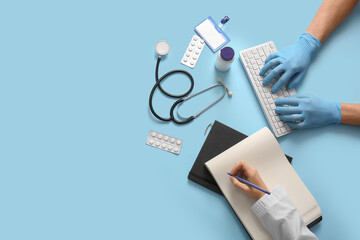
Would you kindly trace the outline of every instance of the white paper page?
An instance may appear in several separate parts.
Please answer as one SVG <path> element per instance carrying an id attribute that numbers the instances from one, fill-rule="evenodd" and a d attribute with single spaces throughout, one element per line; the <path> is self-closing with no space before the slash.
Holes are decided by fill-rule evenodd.
<path id="1" fill-rule="evenodd" d="M 270 190 L 277 185 L 281 185 L 284 188 L 302 216 L 306 225 L 321 216 L 321 211 L 316 201 L 311 194 L 286 158 L 277 141 L 268 128 L 263 128 L 209 161 L 205 164 L 212 174 L 225 196 L 237 215 L 239 217 L 253 239 L 271 239 L 271 237 L 262 226 L 260 222 L 251 210 L 251 206 L 257 201 L 248 196 L 232 184 L 227 173 L 231 171 L 232 167 L 241 160 L 245 160 L 248 164 L 257 169 L 260 175 Z"/>
<path id="2" fill-rule="evenodd" d="M 226 40 L 214 27 L 214 26 L 210 20 L 208 19 L 206 19 L 206 20 L 197 26 L 196 29 L 202 36 L 211 46 L 214 49 L 216 49 L 223 44 Z"/>

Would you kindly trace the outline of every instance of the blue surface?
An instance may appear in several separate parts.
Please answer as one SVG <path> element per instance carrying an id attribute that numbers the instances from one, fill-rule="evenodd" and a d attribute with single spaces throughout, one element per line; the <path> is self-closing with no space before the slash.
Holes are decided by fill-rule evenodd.
<path id="1" fill-rule="evenodd" d="M 0 239 L 243 239 L 249 238 L 224 198 L 186 179 L 204 140 L 204 131 L 209 123 L 218 120 L 247 134 L 251 134 L 267 125 L 238 57 L 227 74 L 218 74 L 213 67 L 217 56 L 206 47 L 193 71 L 179 63 L 194 32 L 192 27 L 210 15 L 218 22 L 226 15 L 231 19 L 224 27 L 231 40 L 228 45 L 237 51 L 271 40 L 281 49 L 295 42 L 306 29 L 321 2 L 317 1 L 228 1 L 220 8 L 209 3 L 194 1 L 171 2 L 163 1 L 118 1 L 3 1 L 0 5 L 0 67 L 0 100 L 1 104 L 0 133 Z M 324 217 L 323 221 L 312 229 L 320 239 L 353 239 L 360 234 L 358 219 L 360 211 L 358 187 L 359 178 L 360 127 L 334 126 L 320 129 L 298 131 L 279 139 L 284 152 L 294 157 L 293 166 L 318 201 Z M 195 78 L 195 92 L 213 84 L 218 76 L 222 76 L 233 93 L 233 98 L 226 98 L 188 125 L 182 126 L 156 121 L 148 109 L 148 95 L 154 83 L 155 54 L 154 47 L 158 40 L 167 40 L 171 46 L 170 55 L 161 62 L 160 74 L 173 69 L 188 69 Z M 360 60 L 360 5 L 325 43 L 297 92 L 308 92 L 325 99 L 346 102 L 360 102 L 360 84 L 358 71 Z M 150 129 L 183 139 L 184 145 L 179 156 L 146 146 L 145 141 Z M 181 108 L 183 115 L 195 113 L 221 94 L 221 90 L 217 88 Z M 182 93 L 189 85 L 179 76 L 164 82 L 164 88 Z M 160 114 L 166 115 L 173 101 L 157 93 L 153 101 Z M 188 9 L 199 9 L 190 14 Z M 254 12 L 260 17 L 251 17 Z"/>

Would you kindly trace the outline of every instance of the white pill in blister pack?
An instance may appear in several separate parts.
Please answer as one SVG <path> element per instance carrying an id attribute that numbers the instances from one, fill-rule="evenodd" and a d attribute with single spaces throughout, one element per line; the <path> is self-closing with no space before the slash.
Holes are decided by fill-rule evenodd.
<path id="1" fill-rule="evenodd" d="M 175 154 L 179 154 L 182 146 L 182 140 L 177 138 L 173 137 L 151 130 L 147 138 L 146 144 L 166 151 L 171 152 Z"/>
<path id="2" fill-rule="evenodd" d="M 201 39 L 198 35 L 194 35 L 191 40 L 187 49 L 181 61 L 181 63 L 191 68 L 194 68 L 197 61 L 198 60 L 203 48 L 204 48 L 205 43 L 203 39 Z"/>

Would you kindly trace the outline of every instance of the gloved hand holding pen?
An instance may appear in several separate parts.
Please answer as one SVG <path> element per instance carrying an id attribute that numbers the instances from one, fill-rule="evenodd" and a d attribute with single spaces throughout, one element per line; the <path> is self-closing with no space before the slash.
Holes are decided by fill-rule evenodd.
<path id="1" fill-rule="evenodd" d="M 263 76 L 270 70 L 269 74 L 265 77 L 263 81 L 263 85 L 267 85 L 271 82 L 277 77 L 281 76 L 272 87 L 271 91 L 276 92 L 282 87 L 287 84 L 288 89 L 294 88 L 301 82 L 304 77 L 307 70 L 312 60 L 318 51 L 321 46 L 320 40 L 316 38 L 310 33 L 303 33 L 297 43 L 282 50 L 271 54 L 266 59 L 264 67 L 260 71 L 260 75 Z"/>

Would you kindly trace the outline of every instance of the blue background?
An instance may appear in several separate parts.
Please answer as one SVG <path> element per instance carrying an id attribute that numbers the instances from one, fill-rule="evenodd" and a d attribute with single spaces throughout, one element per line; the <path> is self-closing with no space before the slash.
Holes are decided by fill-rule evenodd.
<path id="1" fill-rule="evenodd" d="M 231 17 L 224 30 L 232 41 L 228 44 L 237 51 L 271 40 L 281 49 L 295 42 L 306 29 L 322 1 L 228 1 L 224 2 L 186 1 L 1 1 L 0 6 L 0 213 L 0 239 L 248 239 L 248 236 L 224 198 L 188 180 L 187 176 L 205 139 L 204 132 L 209 123 L 218 120 L 246 134 L 250 134 L 268 125 L 237 56 L 229 73 L 221 74 L 214 70 L 216 55 L 206 46 L 193 70 L 181 65 L 180 61 L 193 34 L 193 27 L 210 15 L 217 21 L 226 15 Z M 285 153 L 294 157 L 293 166 L 318 201 L 323 213 L 323 221 L 311 230 L 321 239 L 352 239 L 360 234 L 358 218 L 360 212 L 358 186 L 359 180 L 360 128 L 342 125 L 295 132 L 278 140 Z M 187 69 L 195 78 L 194 93 L 215 83 L 218 76 L 222 76 L 233 93 L 233 98 L 226 97 L 214 107 L 186 126 L 160 122 L 151 115 L 148 106 L 148 97 L 154 82 L 155 55 L 154 46 L 158 40 L 167 40 L 171 46 L 170 54 L 161 62 L 160 75 L 172 69 Z M 316 58 L 298 92 L 311 93 L 321 98 L 345 102 L 359 102 L 360 5 L 326 42 Z M 150 129 L 183 139 L 184 143 L 179 156 L 144 145 Z M 194 114 L 221 94 L 221 89 L 214 89 L 181 108 L 183 115 Z M 167 90 L 180 93 L 188 88 L 188 81 L 180 76 L 176 76 L 163 83 Z M 154 100 L 155 109 L 166 117 L 173 100 L 163 96 L 157 91 Z"/>

